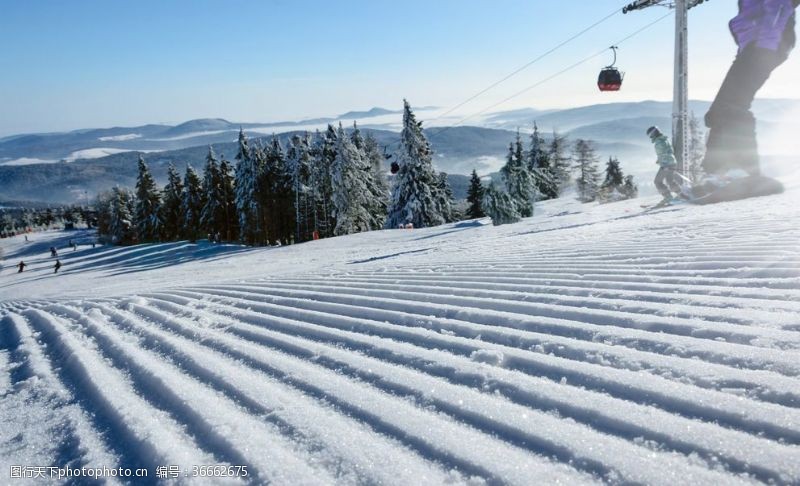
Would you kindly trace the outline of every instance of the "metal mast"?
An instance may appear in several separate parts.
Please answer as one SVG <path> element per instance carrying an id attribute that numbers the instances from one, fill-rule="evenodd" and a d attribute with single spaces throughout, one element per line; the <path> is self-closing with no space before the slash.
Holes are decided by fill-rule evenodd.
<path id="1" fill-rule="evenodd" d="M 674 60 L 673 106 L 672 123 L 672 137 L 680 172 L 686 174 L 688 170 L 689 152 L 688 69 L 688 10 L 693 7 L 704 2 L 706 0 L 676 0 L 672 1 L 658 0 L 638 0 L 623 8 L 623 13 L 655 6 L 662 6 L 675 9 L 675 37 Z"/>

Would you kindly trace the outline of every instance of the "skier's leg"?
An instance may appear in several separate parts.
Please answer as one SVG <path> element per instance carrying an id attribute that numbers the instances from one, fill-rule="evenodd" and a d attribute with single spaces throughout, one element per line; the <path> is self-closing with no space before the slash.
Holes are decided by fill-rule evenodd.
<path id="1" fill-rule="evenodd" d="M 729 70 L 711 107 L 704 118 L 709 131 L 703 167 L 706 173 L 721 175 L 732 169 L 742 169 L 756 176 L 760 171 L 755 129 L 755 119 L 750 109 L 756 94 L 766 82 L 774 69 L 785 61 L 794 44 L 794 18 L 786 24 L 782 43 L 777 50 L 773 50 L 757 47 L 755 43 L 748 46 L 738 54 Z"/>
<path id="2" fill-rule="evenodd" d="M 679 195 L 682 193 L 682 180 L 675 168 L 668 168 L 668 174 L 666 178 L 666 181 L 670 191 Z"/>
<path id="3" fill-rule="evenodd" d="M 657 189 L 665 199 L 673 197 L 669 189 L 665 182 L 668 175 L 668 169 L 664 167 L 661 167 L 658 172 L 654 180 L 654 184 Z"/>

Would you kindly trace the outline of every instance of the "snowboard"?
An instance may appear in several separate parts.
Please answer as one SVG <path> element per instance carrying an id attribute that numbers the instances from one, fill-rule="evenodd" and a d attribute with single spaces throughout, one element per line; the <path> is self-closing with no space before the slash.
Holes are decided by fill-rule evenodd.
<path id="1" fill-rule="evenodd" d="M 760 197 L 782 193 L 784 188 L 781 182 L 775 179 L 768 177 L 767 176 L 750 176 L 733 180 L 723 187 L 713 188 L 709 191 L 704 191 L 702 187 L 694 189 L 696 196 L 687 202 L 693 204 L 704 205 L 737 200 L 755 197 Z"/>

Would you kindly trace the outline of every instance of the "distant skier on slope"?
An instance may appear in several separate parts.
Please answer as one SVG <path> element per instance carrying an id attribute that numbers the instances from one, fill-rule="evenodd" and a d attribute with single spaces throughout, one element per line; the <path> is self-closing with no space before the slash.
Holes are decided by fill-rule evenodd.
<path id="1" fill-rule="evenodd" d="M 24 263 L 24 261 L 20 261 L 17 265 L 18 269 L 19 267 L 18 273 L 22 273 L 27 264 Z"/>
<path id="2" fill-rule="evenodd" d="M 50 247 L 51 258 L 52 257 L 57 257 L 58 255 L 57 251 L 55 247 Z"/>
<path id="3" fill-rule="evenodd" d="M 760 177 L 760 168 L 755 129 L 756 121 L 751 111 L 751 106 L 756 94 L 766 82 L 773 70 L 786 61 L 795 43 L 795 10 L 800 0 L 739 0 L 739 14 L 728 23 L 739 50 L 705 118 L 705 123 L 709 131 L 703 167 L 707 177 L 695 190 L 695 196 L 701 196 L 725 185 L 736 179 L 743 179 L 741 188 L 737 187 L 728 191 L 731 198 L 753 196 L 771 193 L 765 189 L 781 191 L 783 187 L 776 181 Z"/>
<path id="4" fill-rule="evenodd" d="M 673 148 L 668 138 L 655 126 L 651 126 L 646 133 L 654 144 L 657 157 L 657 163 L 660 167 L 654 180 L 655 186 L 664 198 L 660 204 L 667 204 L 682 193 L 681 178 L 677 171 L 677 162 L 675 158 Z M 673 196 L 673 191 L 677 196 Z"/>
<path id="5" fill-rule="evenodd" d="M 58 273 L 58 272 L 62 265 L 60 261 L 60 260 L 57 259 L 54 268 L 54 273 Z"/>

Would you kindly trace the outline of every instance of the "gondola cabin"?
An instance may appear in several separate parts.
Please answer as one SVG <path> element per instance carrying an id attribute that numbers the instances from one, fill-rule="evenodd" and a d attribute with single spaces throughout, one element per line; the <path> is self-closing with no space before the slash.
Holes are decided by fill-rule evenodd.
<path id="1" fill-rule="evenodd" d="M 623 74 L 613 67 L 606 67 L 600 72 L 597 84 L 601 92 L 614 91 L 619 91 L 622 85 L 623 78 Z"/>

